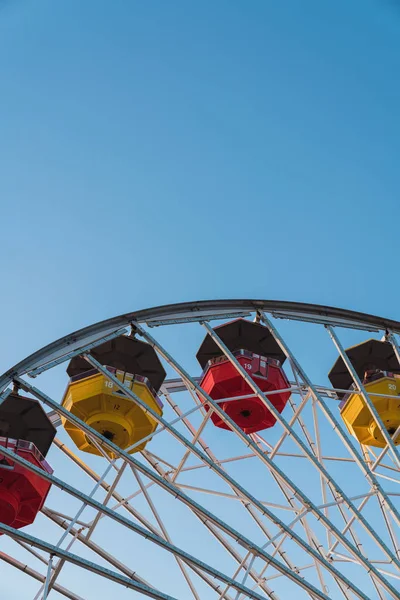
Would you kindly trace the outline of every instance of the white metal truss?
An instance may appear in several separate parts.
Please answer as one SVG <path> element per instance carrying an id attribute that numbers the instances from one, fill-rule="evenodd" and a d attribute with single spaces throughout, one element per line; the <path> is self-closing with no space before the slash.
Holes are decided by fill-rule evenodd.
<path id="1" fill-rule="evenodd" d="M 400 351 L 396 336 L 400 331 L 400 323 L 359 313 L 296 303 L 239 300 L 174 305 L 124 315 L 71 334 L 28 357 L 0 377 L 0 401 L 10 393 L 13 384 L 42 402 L 59 431 L 50 460 L 58 465 L 52 476 L 4 448 L 1 453 L 52 483 L 52 490 L 38 522 L 19 531 L 0 523 L 1 560 L 5 568 L 16 568 L 15 585 L 24 589 L 26 575 L 37 584 L 32 600 L 98 598 L 100 590 L 117 589 L 119 598 L 132 597 L 208 600 L 242 600 L 246 598 L 281 600 L 288 598 L 382 600 L 400 597 L 400 545 L 398 539 L 400 516 L 400 462 L 397 444 L 400 428 L 390 437 L 345 352 L 341 329 L 359 331 L 360 342 L 366 331 L 387 336 L 400 363 Z M 46 372 L 80 354 L 159 424 L 144 450 L 134 455 L 120 449 L 67 410 L 46 392 Z M 153 328 L 163 327 L 162 339 L 170 329 L 172 342 L 177 325 L 192 327 L 196 325 L 211 337 L 245 381 L 276 418 L 275 427 L 247 436 L 200 387 L 198 373 L 192 376 L 183 362 L 192 369 L 197 348 L 190 335 L 182 336 L 182 346 L 172 354 L 157 338 Z M 347 391 L 315 384 L 277 327 L 278 319 L 300 322 L 305 349 L 309 322 L 327 330 L 326 344 L 337 350 L 387 441 L 384 450 L 362 446 L 348 434 L 339 414 L 337 393 Z M 274 392 L 263 393 L 212 328 L 214 323 L 239 317 L 254 318 L 267 327 L 287 357 L 291 397 L 281 415 L 272 404 Z M 170 373 L 160 390 L 165 404 L 163 416 L 158 415 L 91 355 L 92 348 L 131 329 L 154 348 Z M 103 456 L 94 458 L 76 449 L 61 426 L 61 415 L 87 434 Z M 217 429 L 210 418 L 213 410 L 232 430 Z M 321 362 L 319 348 L 312 348 L 316 362 Z M 26 375 L 45 381 L 33 386 Z M 107 451 L 111 449 L 117 458 L 110 460 Z"/>

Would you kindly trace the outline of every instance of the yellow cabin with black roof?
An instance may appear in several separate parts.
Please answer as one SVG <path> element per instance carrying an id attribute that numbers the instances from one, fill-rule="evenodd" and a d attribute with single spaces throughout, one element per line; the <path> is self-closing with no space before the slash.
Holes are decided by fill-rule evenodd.
<path id="1" fill-rule="evenodd" d="M 400 366 L 391 344 L 383 340 L 371 339 L 347 349 L 346 353 L 353 367 L 362 383 L 388 434 L 392 436 L 400 425 Z M 340 406 L 341 416 L 349 432 L 363 445 L 384 448 L 386 443 L 379 424 L 362 396 L 355 387 L 355 383 L 343 359 L 339 357 L 328 375 L 333 387 L 340 391 L 336 392 L 342 400 Z M 394 442 L 396 445 L 400 444 L 400 434 Z"/>
<path id="2" fill-rule="evenodd" d="M 135 447 L 127 451 L 131 453 L 143 450 L 150 439 L 144 439 L 154 433 L 158 424 L 146 406 L 161 417 L 164 407 L 156 394 L 165 378 L 165 372 L 153 348 L 148 344 L 126 336 L 122 336 L 95 348 L 92 355 L 124 385 L 143 401 L 146 407 L 141 406 L 132 399 L 126 396 L 118 385 L 108 379 L 105 375 L 94 368 L 82 357 L 74 357 L 66 370 L 71 377 L 62 401 L 62 406 L 123 450 Z M 101 456 L 102 454 L 97 444 L 81 429 L 63 416 L 62 421 L 66 431 L 80 450 Z M 104 448 L 109 457 L 114 454 Z"/>

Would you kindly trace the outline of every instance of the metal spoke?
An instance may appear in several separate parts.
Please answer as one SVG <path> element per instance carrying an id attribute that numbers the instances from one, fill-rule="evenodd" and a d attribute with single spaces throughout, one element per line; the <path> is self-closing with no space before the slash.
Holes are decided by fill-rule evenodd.
<path id="1" fill-rule="evenodd" d="M 298 373 L 304 382 L 309 388 L 322 411 L 325 415 L 329 422 L 333 425 L 334 429 L 355 460 L 361 470 L 369 481 L 371 486 L 378 490 L 379 494 L 386 500 L 391 511 L 400 525 L 400 516 L 398 511 L 390 501 L 373 473 L 371 472 L 353 443 L 345 433 L 343 428 L 333 414 L 326 403 L 320 395 L 317 390 L 283 340 L 270 320 L 262 312 L 261 317 L 263 321 L 270 330 L 286 355 L 290 358 Z"/>
<path id="2" fill-rule="evenodd" d="M 151 335 L 144 331 L 142 327 L 137 327 L 141 334 L 175 369 L 182 378 L 198 393 L 202 396 L 207 403 L 213 407 L 214 411 L 218 413 L 221 418 L 225 420 L 236 434 L 243 439 L 247 446 L 251 446 L 261 459 L 273 469 L 277 471 L 280 477 L 289 482 L 289 480 L 265 454 L 260 453 L 256 445 L 252 442 L 250 442 L 248 438 L 222 410 L 217 403 L 213 401 L 179 364 L 173 358 Z M 352 552 L 359 556 L 358 552 L 348 541 L 332 523 L 328 524 L 334 534 L 340 538 L 345 547 Z M 386 588 L 391 593 L 396 597 L 396 592 L 392 587 L 374 568 L 370 563 L 366 562 L 360 557 L 361 562 L 364 562 L 366 569 L 375 571 L 378 578 Z M 291 487 L 298 497 L 303 498 L 305 505 L 310 506 L 314 512 L 315 506 L 294 484 L 290 482 Z M 312 547 L 306 544 L 308 552 L 324 564 L 327 569 L 331 571 L 331 565 L 324 560 L 321 555 L 314 551 Z M 300 538 L 294 532 L 290 532 L 291 538 L 297 541 L 301 546 L 305 546 L 304 540 Z M 390 556 L 391 552 L 381 541 L 380 544 Z M 346 579 L 346 585 L 354 589 L 354 584 Z M 267 400 L 257 388 L 257 392 L 267 403 Z M 260 508 L 259 503 L 251 497 L 251 501 Z M 321 519 L 324 519 L 324 514 L 317 512 Z M 286 529 L 285 525 L 279 521 L 279 526 Z M 248 378 L 245 371 L 242 375 L 244 379 Z M 223 353 L 231 354 L 225 347 Z M 271 515 L 272 520 L 278 521 L 274 515 Z M 338 573 L 339 578 L 343 579 L 343 575 Z M 236 366 L 235 358 L 232 356 L 233 362 Z M 256 387 L 252 381 L 250 387 Z M 265 508 L 262 513 L 267 514 Z M 130 395 L 134 400 L 134 394 Z M 375 538 L 375 532 L 371 532 Z M 241 488 L 240 492 L 245 493 Z M 367 523 L 366 528 L 370 529 Z M 271 412 L 276 412 L 274 408 Z"/>
<path id="3" fill-rule="evenodd" d="M 6 563 L 14 567 L 23 573 L 28 575 L 32 578 L 40 582 L 45 583 L 46 577 L 35 570 L 28 565 L 24 564 L 12 557 L 3 552 L 0 552 L 0 559 Z M 70 600 L 84 600 L 82 597 L 70 591 L 66 588 L 58 584 L 56 584 L 53 589 L 66 598 Z"/>
<path id="4" fill-rule="evenodd" d="M 344 599 L 379 600 L 397 599 L 400 576 L 399 506 L 400 456 L 398 445 L 400 427 L 389 435 L 370 396 L 355 371 L 339 338 L 342 328 L 362 332 L 373 331 L 391 344 L 400 365 L 400 322 L 344 310 L 296 303 L 252 300 L 185 303 L 125 314 L 72 333 L 27 357 L 0 377 L 0 405 L 12 391 L 30 394 L 46 408 L 48 419 L 61 431 L 65 420 L 84 434 L 98 456 L 93 457 L 65 444 L 64 437 L 54 439 L 56 474 L 48 473 L 8 447 L 1 447 L 1 457 L 53 486 L 36 524 L 18 530 L 0 522 L 0 533 L 11 540 L 11 554 L 0 553 L 1 560 L 41 585 L 34 600 L 50 600 L 56 593 L 71 600 L 87 600 L 61 584 L 64 565 L 76 565 L 82 575 L 89 571 L 117 591 L 121 585 L 141 596 L 161 599 L 226 600 L 304 598 L 312 600 Z M 132 402 L 130 418 L 144 413 L 156 426 L 153 431 L 123 450 L 88 425 L 73 405 L 70 412 L 51 397 L 21 377 L 25 375 L 46 379 L 46 372 L 78 356 L 87 360 L 88 369 L 106 379 L 105 385 Z M 347 431 L 338 404 L 347 390 L 314 383 L 301 365 L 309 349 L 310 322 L 320 333 L 321 354 L 313 348 L 319 366 L 332 350 L 332 341 L 387 446 L 380 448 L 362 445 Z M 90 353 L 100 345 L 123 335 L 135 337 L 150 345 L 169 373 L 158 392 L 164 403 L 161 413 L 136 393 Z M 218 328 L 222 320 L 249 318 L 280 346 L 291 372 L 280 389 L 260 390 L 258 378 L 243 368 Z M 241 395 L 236 396 L 234 387 L 222 398 L 204 390 L 211 363 L 200 374 L 191 375 L 154 335 L 161 327 L 163 334 L 190 323 L 205 331 L 216 349 L 216 356 L 241 378 Z M 247 435 L 230 416 L 241 403 L 257 402 L 274 417 L 274 424 Z M 276 327 L 276 319 L 286 319 L 282 332 L 291 325 L 303 341 L 297 358 Z M 178 337 L 181 354 L 188 365 L 198 350 L 191 347 L 193 326 L 188 325 L 188 336 Z M 117 536 L 106 535 L 116 527 L 139 550 L 124 557 Z M 166 575 L 143 560 L 147 555 L 160 565 L 165 557 L 176 571 Z M 398 400 L 396 395 L 373 393 L 373 397 Z M 81 515 L 86 508 L 91 518 Z M 280 404 L 283 393 L 285 408 Z"/>
<path id="5" fill-rule="evenodd" d="M 69 552 L 59 547 L 53 546 L 44 541 L 29 535 L 29 534 L 0 523 L 0 531 L 7 534 L 16 539 L 22 540 L 36 547 L 48 552 L 51 555 L 57 556 L 71 563 L 84 568 L 100 576 L 104 577 L 140 593 L 145 596 L 153 598 L 157 600 L 177 600 L 176 598 L 139 583 L 87 560 Z"/>
<path id="6" fill-rule="evenodd" d="M 24 459 L 5 448 L 1 452 L 9 458 L 57 486 L 96 510 L 103 512 L 112 519 L 124 525 L 128 528 L 165 549 L 200 568 L 224 582 L 228 582 L 236 589 L 241 589 L 252 598 L 260 599 L 263 597 L 234 581 L 224 573 L 167 542 L 162 538 L 151 533 L 81 492 L 72 486 L 47 473 L 36 467 Z M 291 572 L 256 545 L 207 511 L 197 503 L 186 497 L 186 502 L 192 505 L 200 513 L 236 538 L 259 554 L 266 560 L 273 562 L 276 568 L 285 572 L 289 578 L 293 579 L 303 588 L 313 587 L 299 578 L 296 574 Z M 0 530 L 21 539 L 29 539 L 31 544 L 30 536 L 26 537 L 21 533 L 0 523 Z M 108 440 L 98 434 L 100 440 L 117 454 L 123 452 Z M 153 472 L 147 470 L 139 463 L 134 463 L 138 470 L 145 471 L 149 477 L 157 477 Z M 52 546 L 50 551 L 54 554 L 63 556 L 64 551 L 60 548 Z M 327 596 L 316 589 L 313 589 L 315 595 L 323 600 L 328 600 Z M 42 540 L 37 540 L 35 545 L 48 550 L 49 546 Z M 184 495 L 176 488 L 174 493 L 183 499 Z M 167 483 L 160 478 L 159 482 L 168 488 Z M 366 599 L 365 595 L 358 591 L 359 598 Z M 128 454 L 124 457 L 133 460 Z M 95 435 L 95 430 L 89 430 Z"/>

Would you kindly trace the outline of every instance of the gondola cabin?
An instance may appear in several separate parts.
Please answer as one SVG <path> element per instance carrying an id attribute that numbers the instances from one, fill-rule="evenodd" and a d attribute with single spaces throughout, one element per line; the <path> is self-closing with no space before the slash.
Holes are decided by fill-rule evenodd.
<path id="1" fill-rule="evenodd" d="M 371 401 L 379 415 L 387 432 L 392 436 L 400 425 L 400 366 L 390 343 L 372 339 L 346 350 L 348 356 L 367 392 Z M 329 378 L 334 388 L 348 391 L 341 391 L 337 393 L 341 399 L 340 408 L 341 416 L 349 432 L 363 445 L 383 448 L 387 444 L 378 423 L 366 404 L 362 395 L 358 393 L 344 362 L 340 356 L 329 374 Z M 400 434 L 394 442 L 396 445 L 400 444 Z M 393 396 L 386 398 L 380 395 Z"/>
<path id="2" fill-rule="evenodd" d="M 143 450 L 147 442 L 139 443 L 142 439 L 152 434 L 157 426 L 156 420 L 132 399 L 126 396 L 119 387 L 107 378 L 104 374 L 93 368 L 84 358 L 76 357 L 71 360 L 67 370 L 70 380 L 62 402 L 64 407 L 117 446 L 132 453 Z M 95 358 L 157 414 L 161 416 L 163 407 L 157 393 L 165 378 L 165 372 L 154 350 L 150 345 L 127 336 L 122 336 L 98 346 L 92 353 Z M 80 450 L 98 455 L 102 454 L 95 442 L 83 431 L 73 423 L 63 417 L 62 422 L 67 432 Z M 113 453 L 104 448 L 109 456 Z"/>
<path id="3" fill-rule="evenodd" d="M 211 336 L 207 334 L 197 354 L 197 358 L 203 369 L 200 385 L 207 394 L 220 405 L 224 412 L 246 433 L 252 433 L 272 427 L 275 423 L 276 419 L 264 402 L 254 392 L 246 381 L 213 340 Z M 286 357 L 268 329 L 262 325 L 242 319 L 239 319 L 215 328 L 216 332 L 251 378 L 263 392 L 277 392 L 268 397 L 278 412 L 282 412 L 290 396 L 290 384 L 281 366 Z M 220 416 L 213 412 L 211 419 L 217 427 L 230 430 L 230 426 Z M 206 409 L 209 410 L 209 405 L 205 404 Z"/>
<path id="4" fill-rule="evenodd" d="M 39 403 L 35 400 L 11 393 L 0 406 L 0 522 L 18 529 L 33 523 L 44 503 L 51 487 L 51 483 L 1 453 L 1 449 L 5 448 L 13 452 L 44 472 L 52 474 L 52 469 L 44 458 L 48 451 L 57 431 Z"/>

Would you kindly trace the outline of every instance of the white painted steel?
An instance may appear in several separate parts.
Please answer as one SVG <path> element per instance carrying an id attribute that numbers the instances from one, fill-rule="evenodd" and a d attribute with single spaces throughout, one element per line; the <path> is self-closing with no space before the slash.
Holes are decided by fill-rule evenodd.
<path id="1" fill-rule="evenodd" d="M 347 433 L 338 413 L 338 391 L 324 384 L 315 385 L 277 327 L 281 319 L 295 322 L 307 347 L 309 322 L 328 331 L 340 355 L 346 360 L 341 330 L 358 330 L 361 340 L 367 331 L 387 336 L 400 362 L 400 349 L 396 338 L 400 322 L 329 307 L 258 300 L 235 300 L 189 303 L 140 311 L 105 321 L 65 337 L 28 357 L 0 377 L 0 401 L 9 394 L 13 381 L 48 407 L 61 439 L 56 439 L 52 453 L 58 465 L 54 477 L 41 471 L 6 449 L 3 453 L 53 483 L 53 490 L 41 514 L 47 526 L 36 525 L 17 531 L 0 524 L 1 540 L 11 540 L 6 552 L 0 552 L 2 563 L 16 569 L 18 581 L 25 576 L 41 584 L 32 598 L 46 600 L 63 596 L 75 600 L 98 598 L 99 585 L 112 585 L 119 597 L 144 597 L 204 600 L 285 599 L 289 597 L 334 600 L 399 598 L 400 545 L 398 540 L 400 481 L 396 432 L 384 450 L 362 447 Z M 45 382 L 48 371 L 80 354 L 159 423 L 144 452 L 132 455 L 122 451 L 70 413 L 44 391 L 24 378 L 27 374 Z M 247 436 L 199 386 L 198 372 L 192 377 L 181 361 L 192 363 L 198 347 L 184 337 L 179 360 L 155 336 L 157 326 L 170 331 L 172 341 L 176 325 L 193 328 L 199 321 L 259 399 L 277 416 L 275 428 Z M 281 416 L 273 407 L 275 392 L 263 393 L 212 329 L 213 323 L 245 316 L 265 325 L 286 354 L 291 397 Z M 152 345 L 171 371 L 161 390 L 165 406 L 163 417 L 157 415 L 89 354 L 94 347 L 131 329 Z M 75 449 L 61 427 L 61 415 L 70 419 L 91 438 L 104 459 L 91 457 Z M 211 421 L 211 411 L 217 413 L 233 431 L 218 430 Z M 349 364 L 347 366 L 369 407 L 369 396 Z M 117 539 L 135 549 L 132 554 L 119 551 Z M 159 566 L 171 556 L 171 576 Z M 85 585 L 86 579 L 94 581 L 106 580 L 106 584 Z M 118 457 L 110 461 L 105 449 L 112 449 Z M 318 348 L 313 349 L 316 362 L 321 360 Z M 83 488 L 73 484 L 76 473 Z M 67 577 L 72 567 L 77 577 Z M 352 475 L 343 479 L 343 468 Z M 212 408 L 205 413 L 204 401 Z M 327 374 L 331 363 L 323 367 Z"/>

